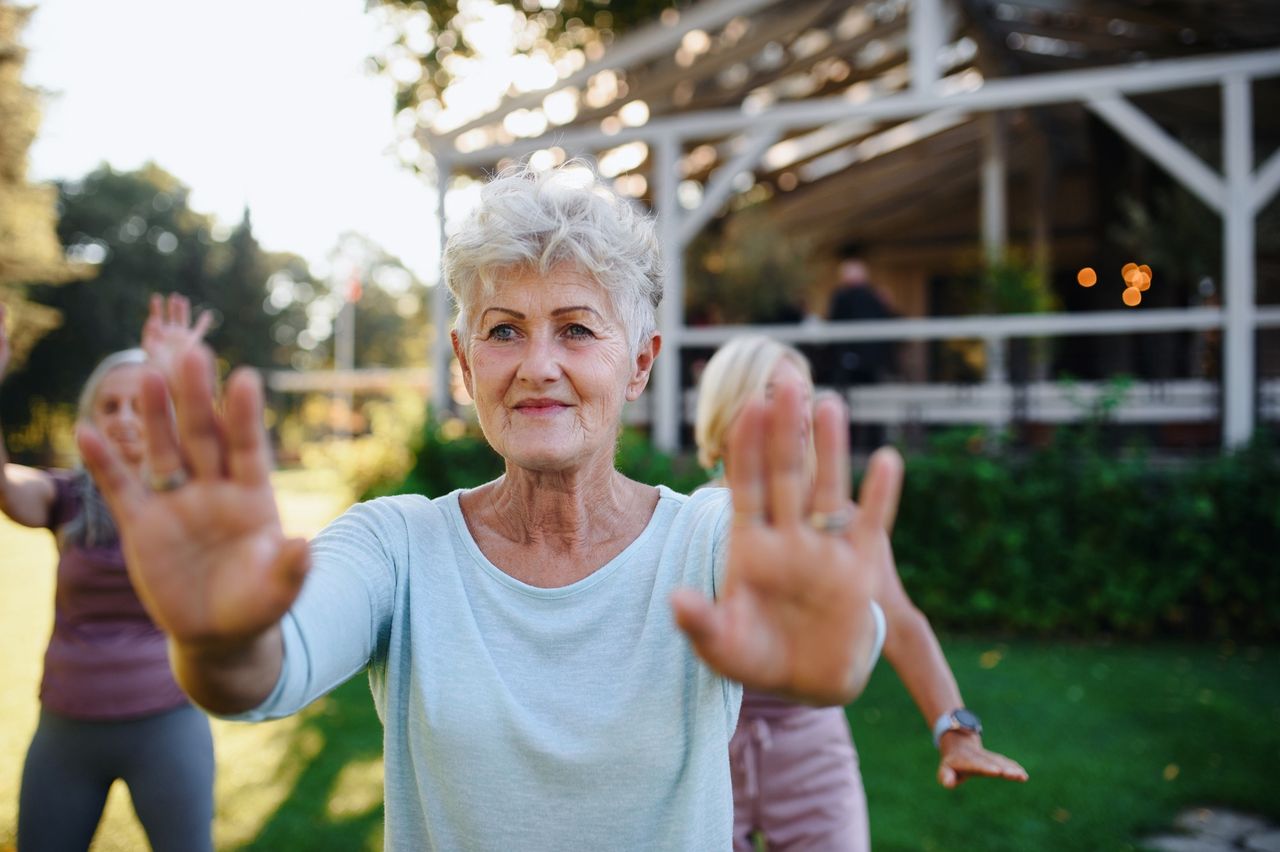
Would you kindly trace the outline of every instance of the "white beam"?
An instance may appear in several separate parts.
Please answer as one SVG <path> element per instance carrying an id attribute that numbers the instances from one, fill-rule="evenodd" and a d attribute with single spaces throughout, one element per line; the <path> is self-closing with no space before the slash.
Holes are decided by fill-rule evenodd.
<path id="1" fill-rule="evenodd" d="M 564 88 L 583 84 L 602 70 L 625 68 L 664 52 L 672 52 L 688 32 L 698 29 L 713 29 L 738 16 L 749 16 L 762 7 L 774 4 L 778 0 L 704 0 L 681 13 L 675 25 L 655 22 L 618 41 L 598 60 L 545 88 L 504 100 L 498 108 L 453 130 L 437 135 L 436 139 L 451 140 L 472 129 L 495 123 L 512 111 L 539 107 L 546 95 Z"/>
<path id="2" fill-rule="evenodd" d="M 933 92 L 939 80 L 939 67 L 938 58 L 943 42 L 942 0 L 913 0 L 909 12 L 909 33 L 911 84 L 912 90 L 920 94 L 928 94 Z"/>
<path id="3" fill-rule="evenodd" d="M 1087 106 L 1107 122 L 1119 134 L 1161 166 L 1214 210 L 1222 214 L 1226 201 L 1226 187 L 1222 178 L 1200 159 L 1189 151 L 1148 116 L 1118 95 L 1089 98 Z"/>
<path id="4" fill-rule="evenodd" d="M 1223 82 L 1223 146 L 1227 193 L 1223 236 L 1225 289 L 1223 437 L 1224 448 L 1236 448 L 1248 442 L 1253 434 L 1255 407 L 1255 328 L 1254 321 L 1256 285 L 1255 219 L 1252 207 L 1253 126 L 1250 80 L 1236 73 Z"/>
<path id="5" fill-rule="evenodd" d="M 1140 310 L 1131 309 L 1070 314 L 1022 314 L 927 318 L 909 318 L 792 324 L 700 326 L 683 329 L 682 341 L 685 346 L 714 347 L 743 334 L 764 334 L 785 342 L 812 344 L 851 341 L 976 339 L 1073 335 L 1100 335 L 1178 331 L 1200 331 L 1223 328 L 1224 309 L 1213 307 L 1187 308 L 1144 308 Z M 1276 309 L 1273 321 L 1280 326 L 1280 309 Z"/>
<path id="6" fill-rule="evenodd" d="M 766 126 L 746 137 L 740 150 L 729 163 L 714 172 L 706 187 L 699 206 L 687 214 L 679 224 L 677 235 L 678 245 L 682 250 L 692 240 L 728 199 L 733 192 L 733 183 L 739 174 L 754 169 L 766 151 L 780 138 L 781 132 L 776 127 Z"/>
<path id="7" fill-rule="evenodd" d="M 1255 216 L 1270 202 L 1280 187 L 1280 150 L 1276 150 L 1257 170 L 1252 182 L 1252 194 L 1251 205 L 1252 211 Z"/>
<path id="8" fill-rule="evenodd" d="M 452 409 L 451 382 L 452 352 L 450 337 L 452 314 L 451 298 L 444 280 L 443 257 L 446 240 L 446 197 L 452 172 L 452 166 L 448 159 L 442 158 L 437 153 L 437 213 L 440 263 L 438 280 L 432 291 L 432 313 L 435 336 L 431 351 L 433 375 L 431 390 L 431 396 L 435 416 L 442 417 Z"/>
<path id="9" fill-rule="evenodd" d="M 663 260 L 666 273 L 663 298 L 658 308 L 658 324 L 662 339 L 662 352 L 655 365 L 653 441 L 660 450 L 671 452 L 679 449 L 682 414 L 680 410 L 681 396 L 681 377 L 680 368 L 682 337 L 684 329 L 684 255 L 680 237 L 679 209 L 677 195 L 678 173 L 681 145 L 679 138 L 672 134 L 657 140 L 652 176 L 658 223 L 659 244 L 665 253 Z"/>
<path id="10" fill-rule="evenodd" d="M 709 137 L 735 133 L 767 121 L 785 129 L 807 127 L 858 117 L 879 120 L 910 118 L 943 109 L 969 113 L 1087 100 L 1089 91 L 1105 91 L 1127 94 L 1168 91 L 1218 83 L 1230 73 L 1248 77 L 1280 75 L 1280 48 L 1216 56 L 1158 61 L 1142 65 L 1037 74 L 985 81 L 981 88 L 944 94 L 922 95 L 909 91 L 855 104 L 841 95 L 779 104 L 751 114 L 739 108 L 708 110 L 656 118 L 642 126 L 607 134 L 597 128 L 557 128 L 540 137 L 469 152 L 449 152 L 457 166 L 488 165 L 504 157 L 517 157 L 554 143 L 564 148 L 587 149 L 617 145 L 634 140 L 654 141 L 668 133 Z"/>
<path id="11" fill-rule="evenodd" d="M 990 113 L 984 117 L 983 157 L 981 173 L 981 231 L 985 257 L 988 265 L 994 265 L 1004 260 L 1007 242 L 1007 200 L 1006 185 L 1007 179 L 1005 122 L 1002 113 Z"/>

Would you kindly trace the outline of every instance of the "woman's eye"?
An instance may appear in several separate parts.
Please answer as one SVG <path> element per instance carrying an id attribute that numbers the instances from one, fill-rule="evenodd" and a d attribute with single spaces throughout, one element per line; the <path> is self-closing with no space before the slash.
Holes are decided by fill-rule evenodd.
<path id="1" fill-rule="evenodd" d="M 595 337 L 594 333 L 587 327 L 576 323 L 566 326 L 566 334 L 572 338 L 591 338 Z"/>
<path id="2" fill-rule="evenodd" d="M 492 340 L 508 340 L 513 339 L 516 333 L 514 327 L 508 324 L 499 324 L 490 329 L 488 333 L 488 338 Z"/>

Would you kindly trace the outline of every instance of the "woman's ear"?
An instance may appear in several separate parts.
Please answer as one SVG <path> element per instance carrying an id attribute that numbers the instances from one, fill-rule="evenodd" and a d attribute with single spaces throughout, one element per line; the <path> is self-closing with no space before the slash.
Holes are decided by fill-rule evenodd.
<path id="1" fill-rule="evenodd" d="M 661 349 L 661 335 L 655 331 L 641 346 L 635 360 L 632 376 L 627 385 L 625 396 L 627 401 L 635 401 L 641 394 L 647 385 L 652 370 L 653 364 Z"/>
<path id="2" fill-rule="evenodd" d="M 473 398 L 475 396 L 472 385 L 472 374 L 466 352 L 456 329 L 450 331 L 450 337 L 453 350 L 461 368 L 463 382 L 469 396 Z"/>

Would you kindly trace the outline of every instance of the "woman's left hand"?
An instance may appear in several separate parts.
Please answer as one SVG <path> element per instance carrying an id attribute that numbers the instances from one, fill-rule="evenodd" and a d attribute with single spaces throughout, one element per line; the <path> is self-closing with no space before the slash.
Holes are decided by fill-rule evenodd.
<path id="1" fill-rule="evenodd" d="M 839 399 L 825 398 L 815 407 L 813 432 L 818 466 L 812 481 L 805 461 L 807 427 L 798 386 L 782 385 L 766 409 L 764 401 L 750 401 L 736 420 L 728 440 L 726 480 L 732 492 L 733 516 L 723 587 L 713 603 L 695 590 L 681 589 L 673 598 L 676 619 L 700 655 L 714 670 L 747 686 L 814 704 L 845 704 L 860 693 L 870 673 L 875 630 L 869 604 L 890 553 L 884 530 L 896 512 L 904 465 L 896 451 L 886 447 L 872 454 L 856 508 L 849 501 L 848 419 Z"/>
<path id="2" fill-rule="evenodd" d="M 184 354 L 199 345 L 211 325 L 212 317 L 210 311 L 202 311 L 193 325 L 191 321 L 191 308 L 189 300 L 183 295 L 172 293 L 165 297 L 157 293 L 151 296 L 149 314 L 142 331 L 142 346 L 150 362 L 165 377 L 167 384 L 172 384 Z"/>
<path id="3" fill-rule="evenodd" d="M 1005 756 L 985 749 L 978 734 L 962 731 L 953 731 L 944 734 L 939 744 L 941 755 L 937 776 L 940 784 L 949 789 L 956 787 L 969 777 L 982 776 L 1024 782 L 1028 780 L 1028 774 L 1020 764 Z"/>

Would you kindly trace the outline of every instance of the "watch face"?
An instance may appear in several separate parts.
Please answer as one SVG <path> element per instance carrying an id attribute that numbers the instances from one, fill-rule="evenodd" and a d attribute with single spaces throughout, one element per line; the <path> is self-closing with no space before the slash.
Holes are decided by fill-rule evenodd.
<path id="1" fill-rule="evenodd" d="M 977 732 L 981 732 L 981 723 L 977 715 L 966 709 L 961 708 L 953 712 L 953 719 L 963 727 Z"/>

